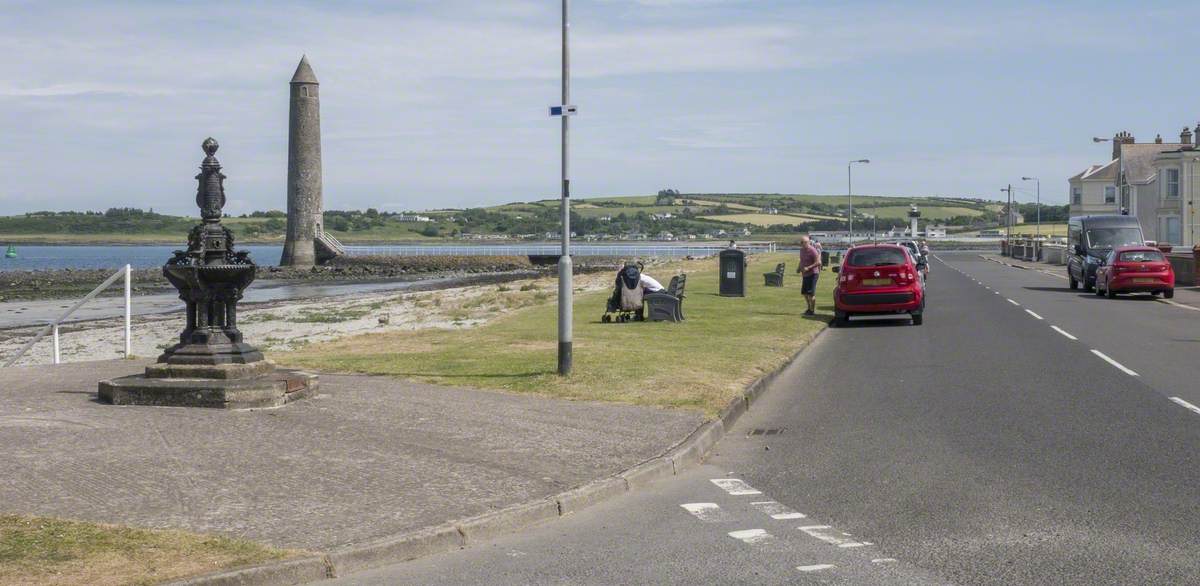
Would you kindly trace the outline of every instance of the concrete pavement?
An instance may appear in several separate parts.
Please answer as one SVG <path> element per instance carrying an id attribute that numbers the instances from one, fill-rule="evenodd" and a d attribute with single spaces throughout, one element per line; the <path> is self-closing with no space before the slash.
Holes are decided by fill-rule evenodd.
<path id="1" fill-rule="evenodd" d="M 0 370 L 0 511 L 74 518 L 149 527 L 172 527 L 244 537 L 282 547 L 325 550 L 364 542 L 544 498 L 659 456 L 701 423 L 698 414 L 423 385 L 382 377 L 322 375 L 322 396 L 276 409 L 235 412 L 205 409 L 111 406 L 95 401 L 97 380 L 141 371 L 146 362 L 113 361 Z"/>
<path id="2" fill-rule="evenodd" d="M 1200 572 L 1200 415 L 1169 399 L 1193 394 L 1195 367 L 1188 354 L 1195 341 L 1192 312 L 1159 303 L 1079 298 L 1053 277 L 987 263 L 974 254 L 939 254 L 931 277 L 925 326 L 865 322 L 825 332 L 728 433 L 706 467 L 642 493 L 632 493 L 576 517 L 465 551 L 343 578 L 340 584 L 429 583 L 498 584 L 621 583 L 693 584 L 874 583 L 1043 584 L 1197 584 Z M 715 478 L 738 479 L 759 493 L 740 496 L 771 502 L 806 517 L 780 522 L 710 482 Z M 846 556 L 837 539 L 863 543 Z M 871 560 L 892 558 L 891 567 L 880 568 Z"/>

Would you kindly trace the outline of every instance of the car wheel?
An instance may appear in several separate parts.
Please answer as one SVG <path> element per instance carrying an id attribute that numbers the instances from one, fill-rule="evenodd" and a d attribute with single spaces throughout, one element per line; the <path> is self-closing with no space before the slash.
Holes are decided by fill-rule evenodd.
<path id="1" fill-rule="evenodd" d="M 1108 287 L 1105 292 L 1107 297 L 1110 299 L 1114 299 L 1116 296 L 1116 292 L 1111 289 L 1111 287 Z"/>
<path id="2" fill-rule="evenodd" d="M 1069 272 L 1068 277 L 1069 281 L 1068 285 L 1070 290 L 1076 290 L 1078 287 L 1078 283 L 1073 276 Z"/>
<path id="3" fill-rule="evenodd" d="M 917 326 L 922 325 L 923 321 L 923 313 L 914 313 L 910 315 L 912 320 L 912 325 Z"/>
<path id="4" fill-rule="evenodd" d="M 845 327 L 848 323 L 848 314 L 843 311 L 835 311 L 834 319 L 831 325 L 835 327 Z"/>
<path id="5" fill-rule="evenodd" d="M 1172 299 L 1174 296 L 1174 290 L 1172 289 L 1168 289 L 1163 292 L 1163 297 L 1166 299 Z"/>

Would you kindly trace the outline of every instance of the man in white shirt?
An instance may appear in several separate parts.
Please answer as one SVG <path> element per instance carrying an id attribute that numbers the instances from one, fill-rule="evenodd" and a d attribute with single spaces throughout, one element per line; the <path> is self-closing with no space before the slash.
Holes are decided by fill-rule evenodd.
<path id="1" fill-rule="evenodd" d="M 662 291 L 665 289 L 658 281 L 643 272 L 640 276 L 640 284 L 646 293 L 652 293 Z"/>

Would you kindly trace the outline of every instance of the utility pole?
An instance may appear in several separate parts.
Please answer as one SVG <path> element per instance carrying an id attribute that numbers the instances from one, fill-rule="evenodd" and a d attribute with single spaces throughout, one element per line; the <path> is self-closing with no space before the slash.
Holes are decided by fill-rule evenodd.
<path id="1" fill-rule="evenodd" d="M 851 168 L 853 164 L 857 163 L 866 164 L 870 162 L 868 159 L 862 159 L 858 160 L 849 161 L 847 165 L 848 195 L 848 228 L 849 226 L 848 238 L 849 246 L 853 246 L 853 213 L 852 190 L 852 179 Z"/>
<path id="2" fill-rule="evenodd" d="M 570 253 L 570 221 L 569 136 L 569 118 L 574 108 L 570 107 L 569 12 L 569 0 L 562 0 L 562 84 L 560 109 L 561 123 L 561 218 L 561 255 L 559 261 L 558 322 L 558 374 L 562 376 L 569 375 L 572 369 L 573 319 L 573 294 L 572 279 L 573 265 Z"/>
<path id="3" fill-rule="evenodd" d="M 1012 213 L 1012 188 L 1011 184 L 1008 184 L 1007 188 L 1000 190 L 1008 193 L 1008 204 L 1006 210 L 1006 241 L 1010 244 L 1008 244 L 1011 248 L 1011 231 L 1013 214 Z"/>

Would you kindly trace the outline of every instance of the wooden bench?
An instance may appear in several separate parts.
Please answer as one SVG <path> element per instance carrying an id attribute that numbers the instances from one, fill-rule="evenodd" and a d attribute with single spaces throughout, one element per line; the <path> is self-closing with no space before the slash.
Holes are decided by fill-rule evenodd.
<path id="1" fill-rule="evenodd" d="M 765 286 L 772 287 L 782 287 L 785 273 L 785 263 L 779 263 L 773 272 L 763 274 L 765 281 Z"/>
<path id="2" fill-rule="evenodd" d="M 682 274 L 672 278 L 669 285 L 665 290 L 647 294 L 644 299 L 647 312 L 647 319 L 654 321 L 665 321 L 678 322 L 684 320 L 682 309 L 682 301 L 685 296 L 686 280 L 686 274 Z"/>

